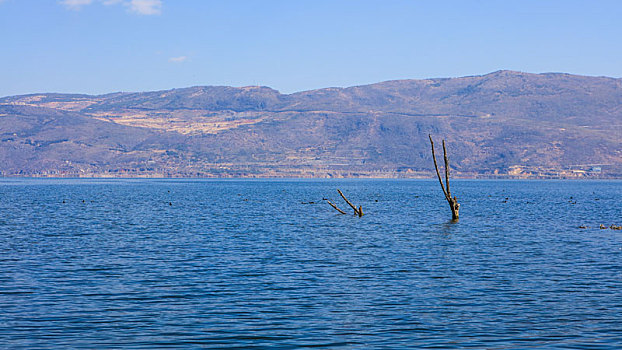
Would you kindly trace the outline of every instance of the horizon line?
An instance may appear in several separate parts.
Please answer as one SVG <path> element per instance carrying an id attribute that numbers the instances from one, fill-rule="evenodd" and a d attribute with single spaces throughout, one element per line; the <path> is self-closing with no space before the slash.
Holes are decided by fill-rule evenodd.
<path id="1" fill-rule="evenodd" d="M 597 78 L 605 78 L 618 80 L 622 78 L 603 75 L 594 75 L 578 74 L 563 72 L 544 72 L 536 73 L 507 69 L 502 69 L 483 74 L 479 74 L 447 77 L 414 78 L 392 79 L 384 80 L 365 84 L 346 86 L 329 86 L 313 89 L 301 90 L 289 93 L 283 93 L 279 90 L 267 85 L 244 85 L 240 86 L 226 85 L 193 85 L 182 87 L 177 87 L 166 89 L 162 89 L 135 91 L 115 91 L 91 94 L 92 93 L 68 92 L 36 92 L 20 94 L 0 96 L 0 99 L 22 96 L 51 95 L 74 95 L 94 97 L 116 94 L 130 94 L 154 92 L 161 92 L 178 90 L 205 87 L 215 87 L 241 89 L 248 88 L 268 88 L 277 92 L 282 95 L 290 95 L 321 90 L 332 89 L 344 89 L 360 87 L 386 83 L 390 82 L 409 81 L 445 80 L 450 79 L 472 78 L 483 77 L 490 75 L 502 73 L 510 73 L 530 75 L 566 75 L 578 77 Z"/>

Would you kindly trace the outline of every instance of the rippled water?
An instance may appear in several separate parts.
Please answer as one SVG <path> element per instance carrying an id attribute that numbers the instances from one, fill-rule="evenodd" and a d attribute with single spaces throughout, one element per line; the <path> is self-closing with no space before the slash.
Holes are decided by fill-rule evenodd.
<path id="1" fill-rule="evenodd" d="M 378 180 L 231 180 L 0 180 L 0 343 L 5 348 L 199 348 L 203 347 L 278 348 L 316 347 L 345 348 L 611 348 L 622 348 L 622 231 L 598 229 L 598 225 L 622 224 L 622 182 L 534 181 L 453 181 L 452 188 L 462 204 L 460 222 L 451 224 L 449 210 L 436 181 Z M 346 209 L 335 189 L 339 188 L 366 212 L 365 216 L 340 215 L 321 199 L 326 197 Z"/>

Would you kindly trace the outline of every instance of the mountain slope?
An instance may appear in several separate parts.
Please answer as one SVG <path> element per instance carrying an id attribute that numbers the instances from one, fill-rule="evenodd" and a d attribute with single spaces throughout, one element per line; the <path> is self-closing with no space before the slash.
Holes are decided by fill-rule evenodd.
<path id="1" fill-rule="evenodd" d="M 557 177 L 589 176 L 622 178 L 622 80 L 604 77 L 588 77 L 557 73 L 540 74 L 500 71 L 481 76 L 442 79 L 388 81 L 370 85 L 345 88 L 328 88 L 285 95 L 266 87 L 198 87 L 139 93 L 118 93 L 96 96 L 60 94 L 38 94 L 0 98 L 0 171 L 5 175 L 104 176 L 108 175 L 177 176 L 428 176 L 432 169 L 427 135 L 447 138 L 454 174 L 466 176 Z"/>

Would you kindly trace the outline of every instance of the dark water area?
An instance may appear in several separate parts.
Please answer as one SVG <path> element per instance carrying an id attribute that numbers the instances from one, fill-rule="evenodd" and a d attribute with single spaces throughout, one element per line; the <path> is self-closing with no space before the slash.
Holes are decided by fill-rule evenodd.
<path id="1" fill-rule="evenodd" d="M 474 348 L 505 349 L 509 348 L 622 349 L 622 231 L 597 228 L 601 225 L 622 225 L 622 181 L 454 181 L 451 188 L 462 204 L 460 221 L 454 224 L 437 182 L 428 180 L 72 180 L 0 179 L 0 348 L 12 349 L 118 348 L 123 349 L 182 348 Z M 351 213 L 336 191 L 338 187 L 367 214 L 361 218 L 337 213 L 321 198 L 328 198 Z"/>

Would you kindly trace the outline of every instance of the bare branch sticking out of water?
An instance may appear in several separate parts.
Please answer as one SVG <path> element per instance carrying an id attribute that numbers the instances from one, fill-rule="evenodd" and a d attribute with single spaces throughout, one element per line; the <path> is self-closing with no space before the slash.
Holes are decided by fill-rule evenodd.
<path id="1" fill-rule="evenodd" d="M 335 204 L 333 204 L 330 200 L 326 199 L 326 200 L 328 203 L 330 205 L 336 210 L 340 213 L 346 215 L 344 214 L 348 214 L 347 213 L 338 208 Z"/>
<path id="2" fill-rule="evenodd" d="M 445 144 L 445 140 L 442 140 L 442 144 L 444 160 L 445 168 L 445 185 L 443 182 L 438 166 L 436 159 L 435 153 L 434 142 L 429 134 L 429 139 L 431 144 L 432 154 L 435 168 L 437 176 L 446 200 L 450 206 L 452 213 L 452 220 L 457 221 L 459 218 L 459 209 L 460 205 L 456 196 L 452 197 L 451 196 L 449 178 L 449 162 L 448 158 Z"/>
<path id="3" fill-rule="evenodd" d="M 360 217 L 364 216 L 363 215 L 362 209 L 360 205 L 358 209 L 357 210 L 356 206 L 351 203 L 339 189 L 337 189 L 337 191 L 346 202 L 354 211 L 355 215 L 357 215 Z"/>

